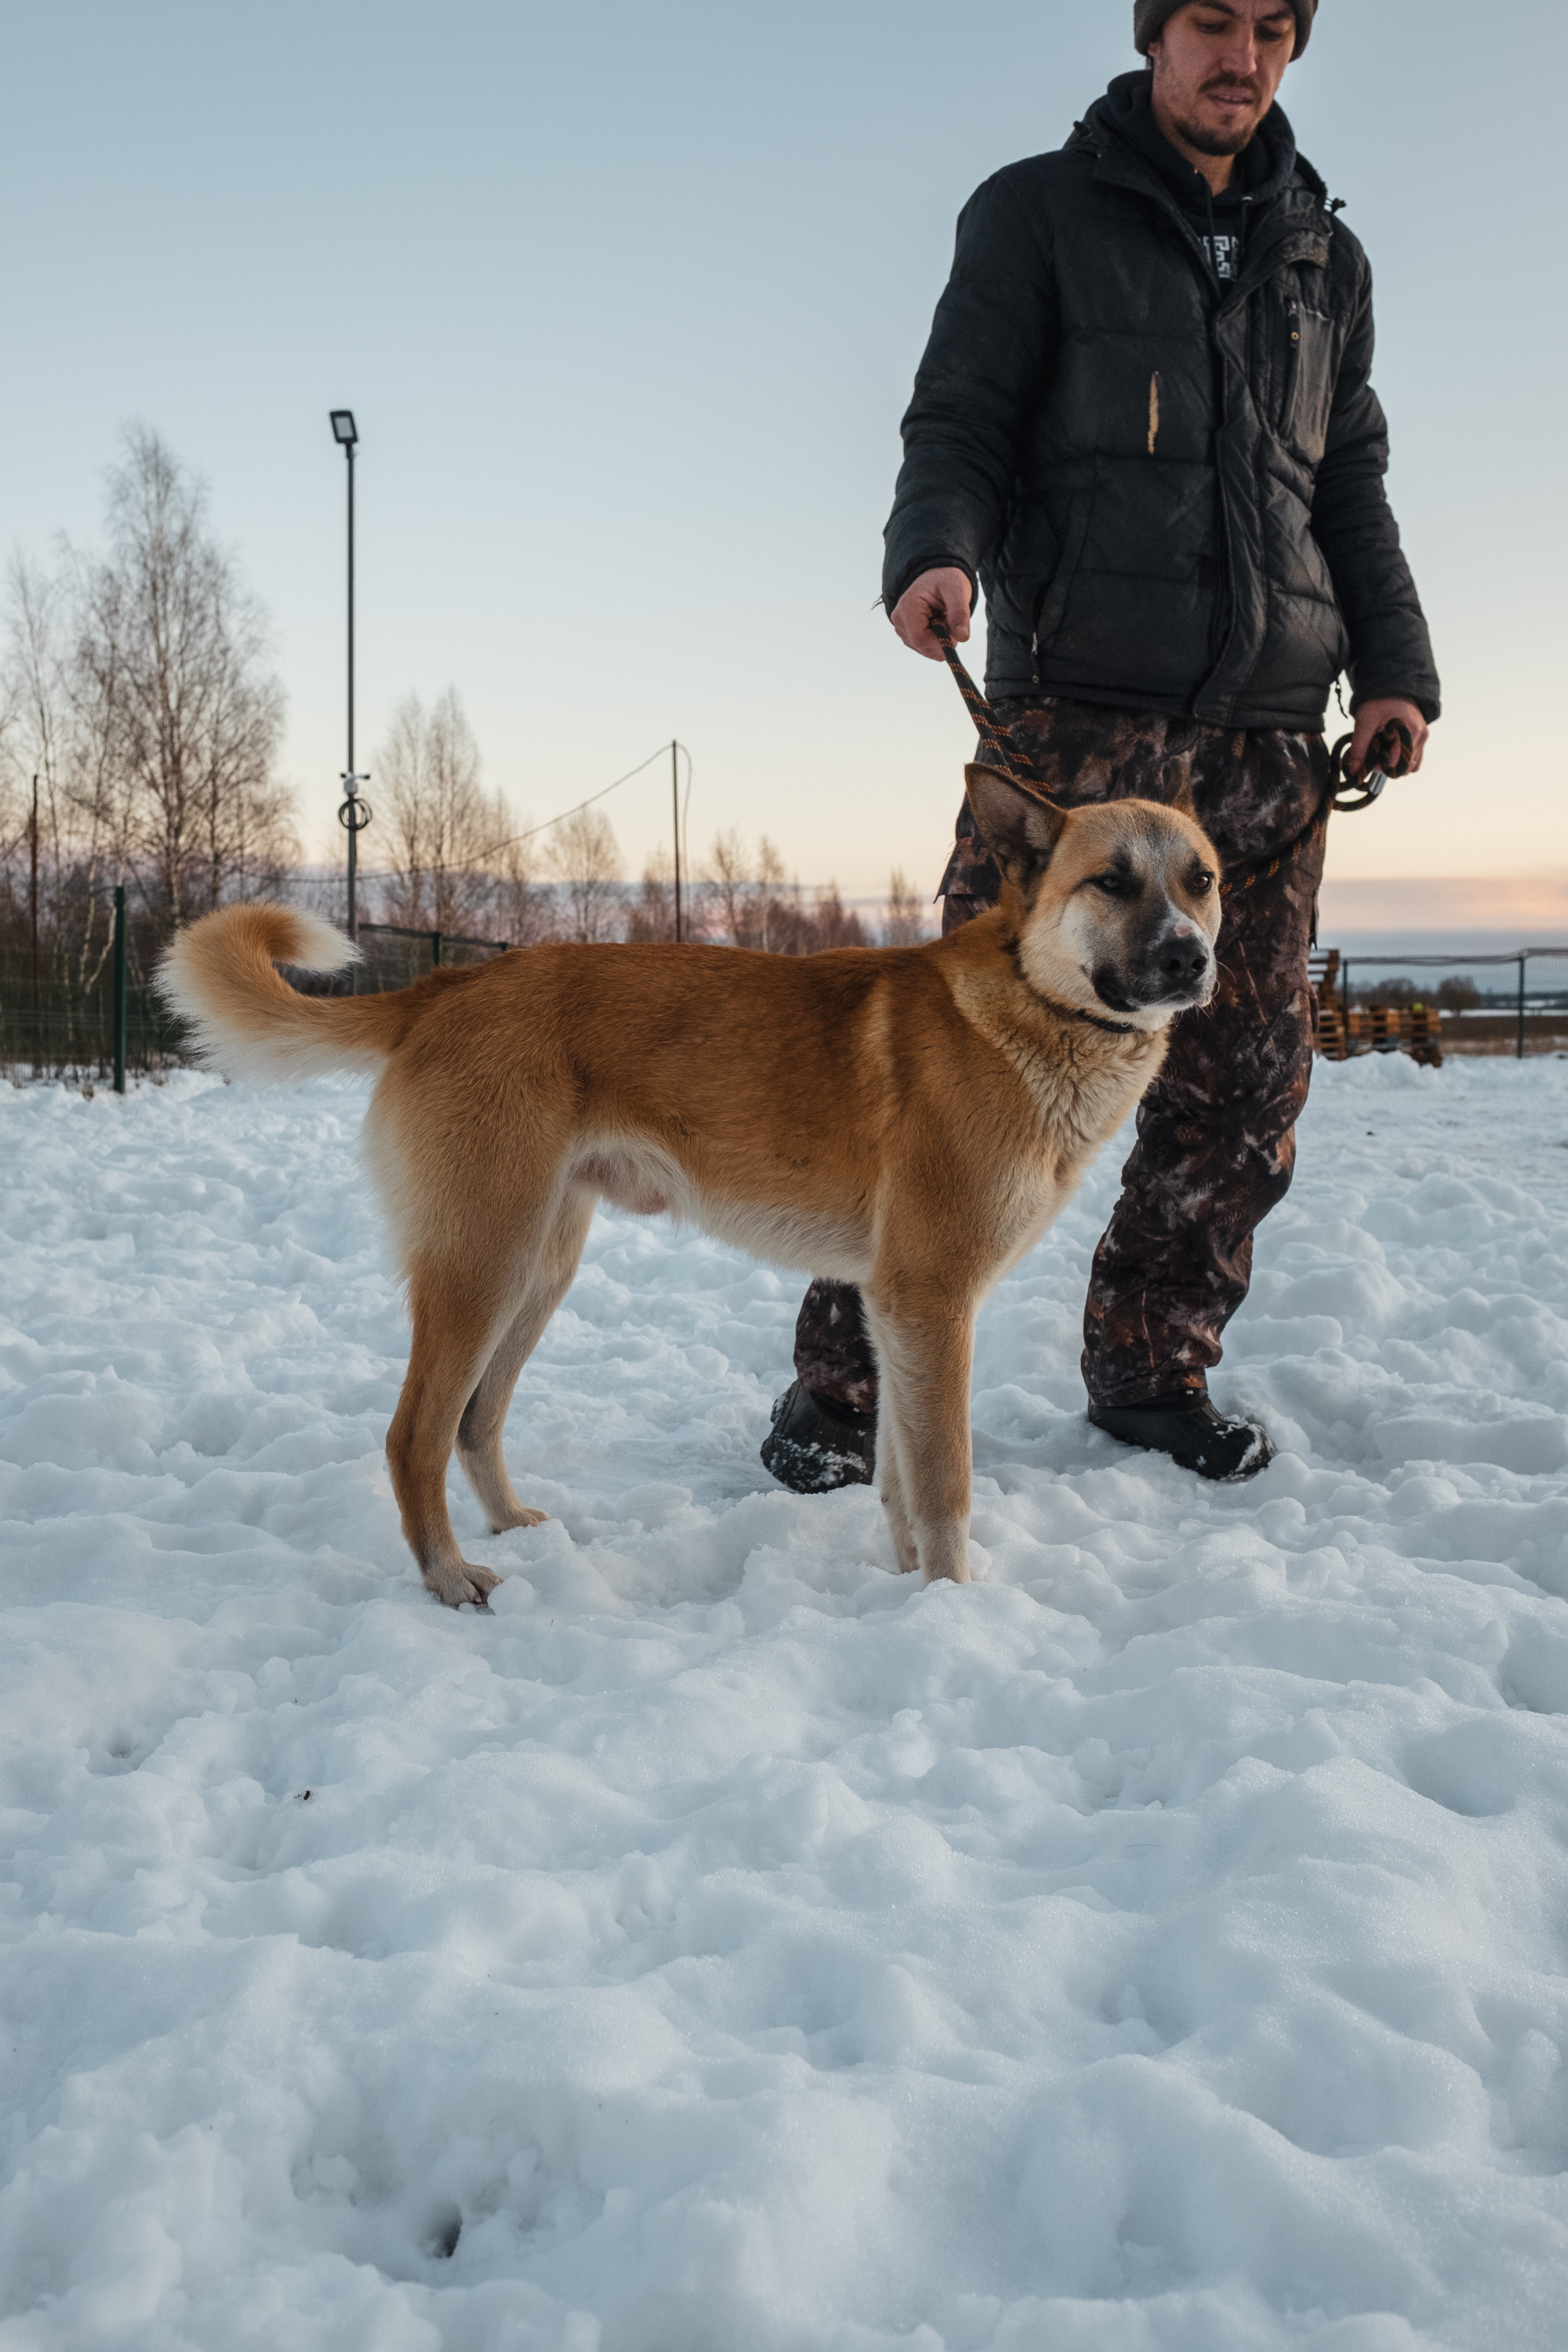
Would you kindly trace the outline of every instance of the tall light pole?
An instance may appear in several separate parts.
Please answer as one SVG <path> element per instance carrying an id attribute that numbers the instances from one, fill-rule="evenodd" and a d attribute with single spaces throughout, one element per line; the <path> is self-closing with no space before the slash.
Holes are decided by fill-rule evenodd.
<path id="1" fill-rule="evenodd" d="M 678 745 L 673 740 L 670 746 L 673 816 L 674 866 L 674 935 L 677 944 L 682 940 L 681 854 Z"/>
<path id="2" fill-rule="evenodd" d="M 352 410 L 339 409 L 330 412 L 332 433 L 347 459 L 347 764 L 341 780 L 346 793 L 337 814 L 348 835 L 347 865 L 347 927 L 350 939 L 357 942 L 357 835 L 373 819 L 369 803 L 358 795 L 359 783 L 368 781 L 368 773 L 356 772 L 354 751 L 354 464 L 358 436 Z"/>

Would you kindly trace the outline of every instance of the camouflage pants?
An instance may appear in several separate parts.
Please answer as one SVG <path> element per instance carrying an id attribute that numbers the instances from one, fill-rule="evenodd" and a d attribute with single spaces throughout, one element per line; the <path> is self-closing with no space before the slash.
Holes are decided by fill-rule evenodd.
<path id="1" fill-rule="evenodd" d="M 1202 1395 L 1226 1324 L 1247 1295 L 1255 1229 L 1289 1190 L 1295 1159 L 1294 1127 L 1309 1090 L 1312 1024 L 1307 961 L 1323 859 L 1321 839 L 1277 873 L 1228 894 L 1218 944 L 1219 986 L 1210 1005 L 1178 1016 L 1163 1072 L 1143 1098 L 1118 1202 L 1095 1254 L 1086 1307 L 1082 1373 L 1092 1403 L 1137 1405 L 1186 1389 Z M 1076 805 L 1132 796 L 1168 801 L 1188 782 L 1198 814 L 1229 869 L 1280 850 L 1309 826 L 1329 791 L 1329 755 L 1321 736 L 1270 730 L 1226 732 L 1188 719 L 1104 709 L 1081 703 L 1007 701 L 995 706 L 1030 753 L 1036 776 L 1053 795 Z M 807 1387 L 866 1412 L 876 1409 L 876 1364 L 856 1289 L 814 1280 L 796 1323 L 795 1371 Z M 944 934 L 985 911 L 1000 896 L 1000 876 L 964 804 L 942 883 Z"/>

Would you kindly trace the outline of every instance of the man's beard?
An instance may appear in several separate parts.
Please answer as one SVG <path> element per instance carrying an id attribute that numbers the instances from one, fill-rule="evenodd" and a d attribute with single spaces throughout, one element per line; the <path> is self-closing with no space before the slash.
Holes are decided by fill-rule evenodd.
<path id="1" fill-rule="evenodd" d="M 1217 157 L 1231 156 L 1238 153 L 1248 145 L 1258 126 L 1257 122 L 1248 122 L 1244 129 L 1239 124 L 1232 128 L 1214 129 L 1205 124 L 1184 120 L 1179 116 L 1173 116 L 1176 127 L 1186 142 L 1198 152 Z"/>

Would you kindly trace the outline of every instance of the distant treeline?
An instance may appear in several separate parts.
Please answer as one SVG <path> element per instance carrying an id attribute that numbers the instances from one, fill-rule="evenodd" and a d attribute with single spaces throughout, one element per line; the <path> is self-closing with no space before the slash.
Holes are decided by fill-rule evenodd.
<path id="1" fill-rule="evenodd" d="M 342 882 L 302 865 L 293 791 L 277 774 L 286 705 L 267 613 L 211 529 L 205 489 L 153 430 L 135 425 L 108 480 L 105 547 L 86 551 L 63 544 L 53 568 L 17 555 L 10 565 L 0 658 L 0 981 L 83 990 L 100 982 L 109 951 L 112 887 L 126 887 L 134 973 L 142 978 L 176 925 L 228 900 L 281 896 L 343 919 Z M 481 756 L 455 688 L 427 709 L 414 694 L 402 702 L 374 760 L 375 823 L 363 839 L 362 919 L 523 944 L 542 938 L 661 940 L 675 936 L 674 884 L 667 852 L 629 882 L 614 832 L 602 812 L 584 808 L 539 835 L 481 780 Z M 914 942 L 935 926 L 900 873 L 891 876 L 885 921 L 870 929 L 834 887 L 803 893 L 765 836 L 751 853 L 733 832 L 717 835 L 695 879 L 682 878 L 683 936 L 797 954 L 839 945 Z"/>

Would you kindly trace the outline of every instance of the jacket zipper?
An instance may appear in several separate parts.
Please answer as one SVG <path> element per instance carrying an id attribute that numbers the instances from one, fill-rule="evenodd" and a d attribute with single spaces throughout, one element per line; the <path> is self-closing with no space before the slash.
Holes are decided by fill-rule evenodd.
<path id="1" fill-rule="evenodd" d="M 1178 231 L 1208 268 L 1205 274 L 1217 291 L 1216 310 L 1210 322 L 1210 336 L 1216 340 L 1220 315 L 1237 302 L 1238 289 L 1249 264 L 1256 264 L 1256 254 L 1249 249 L 1243 254 L 1236 280 L 1222 285 L 1214 268 L 1211 251 L 1201 235 L 1164 191 L 1142 179 L 1127 180 L 1113 168 L 1110 175 L 1117 183 L 1152 198 L 1163 216 L 1176 225 Z M 1212 682 L 1220 663 L 1235 616 L 1232 585 L 1235 571 L 1232 517 L 1222 468 L 1215 467 L 1221 527 L 1220 544 L 1221 583 L 1215 612 L 1215 647 L 1209 673 L 1199 690 L 1200 700 Z M 1289 394 L 1293 399 L 1300 345 L 1300 316 L 1292 320 L 1293 336 L 1289 348 Z M 1107 153 L 1105 138 L 1090 133 L 1086 142 L 1100 163 Z M 1288 241 L 1293 231 L 1287 220 L 1278 229 L 1268 249 Z M 1258 226 L 1255 215 L 1244 213 L 1244 226 L 1248 232 Z M 1326 201 L 1320 193 L 1317 201 L 1321 209 Z M 1331 232 L 1333 224 L 1331 212 L 1326 225 Z M 1035 650 L 1037 684 L 1037 635 Z"/>
<path id="2" fill-rule="evenodd" d="M 1285 310 L 1288 338 L 1282 394 L 1279 410 L 1279 429 L 1283 432 L 1288 428 L 1293 410 L 1299 369 L 1300 341 L 1300 307 L 1297 298 L 1291 297 L 1286 300 Z"/>

